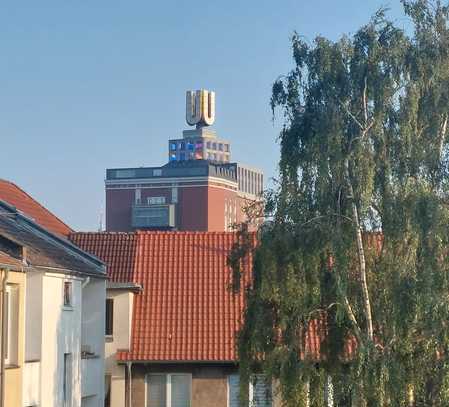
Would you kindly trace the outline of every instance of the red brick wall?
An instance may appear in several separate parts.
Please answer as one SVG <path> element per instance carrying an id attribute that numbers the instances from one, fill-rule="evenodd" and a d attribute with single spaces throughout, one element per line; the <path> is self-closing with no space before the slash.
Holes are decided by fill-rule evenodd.
<path id="1" fill-rule="evenodd" d="M 208 207 L 207 203 L 208 197 L 208 187 L 204 186 L 205 187 L 189 187 L 179 188 L 178 193 L 179 204 L 177 208 L 179 212 L 178 217 L 179 230 L 188 231 L 208 231 L 208 215 L 207 217 Z"/>
<path id="2" fill-rule="evenodd" d="M 197 187 L 178 187 L 178 204 L 176 204 L 176 222 L 178 226 L 178 230 L 185 231 L 225 231 L 225 199 L 228 202 L 236 202 L 237 212 L 237 222 L 242 221 L 240 199 L 235 191 L 215 187 L 199 186 Z M 135 189 L 112 190 L 106 190 L 106 227 L 108 231 L 131 231 L 131 209 L 135 199 Z M 141 197 L 142 203 L 145 203 L 148 197 L 164 196 L 167 203 L 171 203 L 172 192 L 170 187 L 164 188 L 143 188 L 141 190 Z"/>
<path id="3" fill-rule="evenodd" d="M 132 230 L 131 225 L 131 208 L 135 198 L 135 194 L 134 189 L 124 189 L 118 190 L 106 190 L 106 229 L 109 231 L 122 231 L 126 232 Z"/>
<path id="4" fill-rule="evenodd" d="M 229 202 L 237 201 L 237 195 L 235 191 L 218 188 L 210 187 L 208 190 L 208 231 L 225 231 L 225 199 Z M 237 220 L 239 217 L 239 207 L 238 202 L 236 202 L 237 210 Z"/>

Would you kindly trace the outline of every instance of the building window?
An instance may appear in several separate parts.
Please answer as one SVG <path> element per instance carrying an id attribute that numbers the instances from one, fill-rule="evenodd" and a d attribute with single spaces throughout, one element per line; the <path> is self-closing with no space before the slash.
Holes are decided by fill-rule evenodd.
<path id="1" fill-rule="evenodd" d="M 73 286 L 71 281 L 64 281 L 63 286 L 63 303 L 64 307 L 72 307 L 73 305 Z"/>
<path id="2" fill-rule="evenodd" d="M 224 146 L 225 150 L 225 152 L 229 152 L 229 144 L 225 144 Z"/>
<path id="3" fill-rule="evenodd" d="M 224 144 L 220 143 L 218 145 L 219 149 L 218 147 L 219 151 L 223 151 L 223 145 Z"/>
<path id="4" fill-rule="evenodd" d="M 72 355 L 69 353 L 64 353 L 63 370 L 63 394 L 64 406 L 72 406 Z"/>
<path id="5" fill-rule="evenodd" d="M 170 150 L 172 151 L 176 151 L 177 147 L 177 143 L 173 142 L 171 143 L 170 144 Z"/>
<path id="6" fill-rule="evenodd" d="M 105 331 L 105 335 L 110 336 L 114 335 L 113 334 L 113 308 L 114 300 L 110 298 L 106 299 L 106 312 Z"/>
<path id="7" fill-rule="evenodd" d="M 272 397 L 271 386 L 268 385 L 263 375 L 254 375 L 251 380 L 248 391 L 249 403 L 250 407 L 272 407 Z M 228 407 L 238 407 L 241 405 L 239 401 L 239 395 L 240 389 L 239 376 L 237 373 L 232 375 L 228 376 Z"/>
<path id="8" fill-rule="evenodd" d="M 206 145 L 208 150 L 209 149 L 211 148 L 211 142 L 209 141 L 207 141 Z"/>
<path id="9" fill-rule="evenodd" d="M 195 150 L 194 149 L 194 145 L 193 143 L 189 141 L 187 144 L 187 149 L 191 151 Z"/>
<path id="10" fill-rule="evenodd" d="M 181 161 L 185 160 L 186 156 L 185 158 L 185 154 L 186 153 L 182 152 L 180 154 L 180 159 Z"/>
<path id="11" fill-rule="evenodd" d="M 147 377 L 147 407 L 191 407 L 191 374 L 149 374 Z"/>
<path id="12" fill-rule="evenodd" d="M 5 365 L 16 365 L 18 362 L 18 330 L 19 296 L 19 291 L 18 286 L 9 284 L 6 286 L 5 299 L 5 317 L 6 323 L 4 328 L 5 342 Z"/>
<path id="13" fill-rule="evenodd" d="M 217 149 L 217 146 L 215 142 L 212 144 L 212 149 L 215 150 Z"/>
<path id="14" fill-rule="evenodd" d="M 166 201 L 165 197 L 161 196 L 163 197 L 148 197 L 147 200 L 148 205 L 161 205 L 166 203 Z"/>
<path id="15" fill-rule="evenodd" d="M 181 142 L 179 145 L 179 149 L 181 150 L 185 150 L 185 142 Z"/>

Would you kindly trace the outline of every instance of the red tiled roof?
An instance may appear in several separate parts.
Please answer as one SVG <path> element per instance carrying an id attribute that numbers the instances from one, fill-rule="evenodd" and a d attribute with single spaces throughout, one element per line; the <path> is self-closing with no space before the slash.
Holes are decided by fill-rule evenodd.
<path id="1" fill-rule="evenodd" d="M 38 224 L 51 232 L 62 236 L 66 236 L 73 231 L 73 230 L 53 214 L 40 204 L 24 191 L 12 182 L 0 179 L 0 200 L 1 200 L 15 207 L 26 215 L 34 220 Z"/>
<path id="2" fill-rule="evenodd" d="M 236 334 L 240 327 L 244 308 L 244 289 L 235 295 L 230 288 L 231 280 L 231 271 L 227 264 L 227 258 L 233 245 L 236 241 L 238 235 L 228 232 L 138 232 L 127 234 L 103 233 L 72 234 L 70 239 L 84 250 L 89 251 L 103 260 L 110 266 L 108 273 L 116 282 L 125 277 L 129 282 L 129 267 L 132 263 L 132 282 L 142 285 L 143 291 L 135 296 L 134 304 L 131 346 L 129 352 L 119 352 L 117 356 L 119 360 L 152 361 L 236 361 Z M 250 269 L 246 267 L 242 284 L 247 285 L 249 281 Z M 136 252 L 131 256 L 130 241 L 132 246 L 136 245 Z M 251 258 L 245 263 L 251 265 Z M 121 263 L 125 269 L 121 271 Z"/>
<path id="3" fill-rule="evenodd" d="M 107 265 L 107 274 L 111 281 L 116 282 L 133 282 L 133 274 L 136 257 L 137 237 L 135 233 L 110 232 L 98 233 L 88 233 L 81 232 L 69 234 L 69 239 L 83 250 L 95 255 Z"/>
<path id="4" fill-rule="evenodd" d="M 117 358 L 122 361 L 183 362 L 237 362 L 237 333 L 241 326 L 244 309 L 245 288 L 250 282 L 252 259 L 248 258 L 245 262 L 242 288 L 236 295 L 230 290 L 232 272 L 227 265 L 227 258 L 233 245 L 237 240 L 237 234 L 229 232 L 144 232 L 126 233 L 106 232 L 102 233 L 72 233 L 69 238 L 77 245 L 98 257 L 106 263 L 108 276 L 115 282 L 132 282 L 142 286 L 144 291 L 135 295 L 133 314 L 131 346 L 129 350 L 117 352 Z M 310 321 L 305 340 L 305 347 L 301 352 L 301 358 L 320 360 L 326 357 L 322 349 L 327 333 L 327 324 L 324 312 L 321 317 Z M 356 345 L 352 338 L 345 344 L 342 356 L 348 360 Z"/>

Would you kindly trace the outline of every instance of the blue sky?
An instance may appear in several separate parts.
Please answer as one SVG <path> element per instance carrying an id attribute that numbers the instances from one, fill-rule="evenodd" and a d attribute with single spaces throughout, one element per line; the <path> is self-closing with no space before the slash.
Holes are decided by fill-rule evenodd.
<path id="1" fill-rule="evenodd" d="M 14 181 L 77 230 L 97 230 L 104 201 L 104 176 L 106 168 L 161 165 L 166 162 L 168 138 L 178 137 L 187 126 L 184 120 L 185 90 L 203 88 L 216 90 L 217 115 L 214 127 L 220 136 L 232 140 L 232 159 L 263 168 L 267 179 L 276 175 L 279 148 L 276 142 L 280 121 L 273 124 L 269 104 L 272 81 L 292 67 L 289 39 L 294 29 L 311 40 L 318 34 L 334 39 L 343 33 L 353 33 L 382 4 L 390 7 L 390 16 L 402 26 L 406 23 L 399 0 L 384 2 L 372 0 L 300 0 L 156 1 L 44 0 L 29 2 L 5 0 L 0 7 L 0 177 Z"/>

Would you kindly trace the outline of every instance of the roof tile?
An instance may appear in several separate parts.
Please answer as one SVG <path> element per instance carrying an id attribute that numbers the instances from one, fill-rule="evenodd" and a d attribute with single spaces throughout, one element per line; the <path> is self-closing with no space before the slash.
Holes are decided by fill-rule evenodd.
<path id="1" fill-rule="evenodd" d="M 24 191 L 12 182 L 0 179 L 0 200 L 5 202 L 15 207 L 38 224 L 53 233 L 66 237 L 69 233 L 73 232 L 73 230 Z"/>

